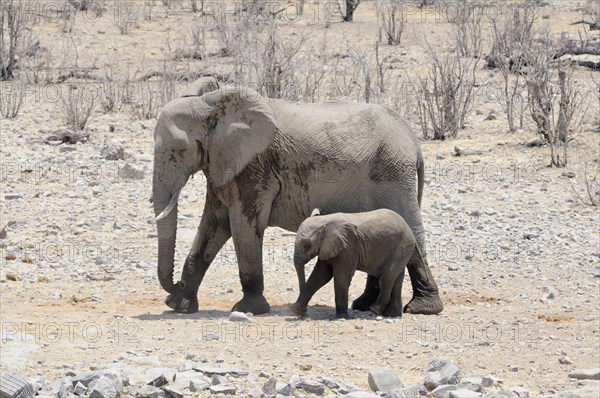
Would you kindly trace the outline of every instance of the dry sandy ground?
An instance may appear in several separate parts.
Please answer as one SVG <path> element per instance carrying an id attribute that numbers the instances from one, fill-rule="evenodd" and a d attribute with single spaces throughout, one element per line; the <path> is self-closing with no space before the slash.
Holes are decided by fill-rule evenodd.
<path id="1" fill-rule="evenodd" d="M 535 395 L 574 388 L 577 383 L 567 377 L 572 369 L 597 367 L 600 360 L 599 211 L 576 200 L 572 187 L 581 192 L 584 167 L 591 173 L 598 173 L 598 134 L 591 131 L 596 120 L 591 115 L 570 144 L 572 179 L 563 170 L 548 168 L 548 148 L 527 148 L 522 144 L 535 138 L 533 131 L 508 134 L 498 104 L 482 101 L 457 140 L 442 142 L 424 141 L 422 145 L 428 166 L 423 208 L 430 264 L 441 289 L 446 309 L 438 316 L 410 316 L 388 320 L 361 313 L 349 321 L 334 321 L 333 290 L 328 284 L 313 300 L 308 319 L 300 320 L 285 307 L 297 297 L 296 276 L 291 262 L 293 234 L 277 228 L 266 231 L 264 252 L 266 295 L 273 309 L 269 315 L 254 317 L 250 325 L 224 322 L 233 304 L 241 297 L 234 252 L 229 242 L 211 267 L 200 289 L 200 312 L 190 315 L 173 314 L 162 302 L 165 296 L 155 277 L 155 230 L 150 202 L 154 121 L 132 121 L 128 114 L 95 114 L 90 122 L 91 142 L 73 146 L 44 144 L 47 131 L 61 126 L 57 103 L 37 101 L 29 95 L 18 119 L 2 121 L 2 225 L 11 223 L 2 242 L 2 266 L 0 273 L 2 337 L 0 371 L 15 371 L 28 376 L 44 373 L 51 381 L 68 371 L 79 372 L 113 362 L 176 366 L 189 356 L 251 371 L 282 375 L 331 376 L 367 388 L 367 371 L 384 367 L 393 368 L 405 382 L 422 382 L 427 363 L 434 357 L 448 357 L 457 363 L 465 375 L 493 375 L 503 380 L 503 386 L 524 385 Z M 84 54 L 102 47 L 124 54 L 135 48 L 161 55 L 149 36 L 179 29 L 174 16 L 143 24 L 130 35 L 121 37 L 114 26 L 75 25 L 74 39 L 96 38 L 81 48 Z M 180 204 L 177 263 L 180 267 L 191 242 L 204 205 L 204 181 L 200 176 L 186 185 Z M 118 172 L 122 164 L 99 157 L 103 141 L 121 144 L 126 150 L 128 163 L 146 172 L 141 179 L 122 178 Z M 359 7 L 356 25 L 333 24 L 330 31 L 352 30 L 357 34 L 373 28 L 373 20 L 363 21 Z M 43 41 L 47 45 L 64 37 L 57 26 L 47 25 Z M 492 150 L 482 155 L 452 157 L 453 148 Z M 357 274 L 352 286 L 351 300 L 361 293 L 365 276 Z M 418 47 L 408 44 L 405 49 L 417 64 L 425 64 Z M 549 9 L 551 23 L 569 20 L 557 7 Z M 556 298 L 541 301 L 544 286 L 556 289 Z M 491 108 L 499 112 L 498 120 L 484 121 Z M 407 280 L 403 299 L 408 300 L 412 292 Z M 19 199 L 4 200 L 10 193 L 20 193 Z M 581 79 L 589 79 L 589 72 L 581 71 Z"/>

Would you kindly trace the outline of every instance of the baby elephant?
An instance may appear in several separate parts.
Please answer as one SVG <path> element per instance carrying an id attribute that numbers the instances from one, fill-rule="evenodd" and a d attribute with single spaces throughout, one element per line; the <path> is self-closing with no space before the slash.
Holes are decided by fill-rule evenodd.
<path id="1" fill-rule="evenodd" d="M 312 215 L 301 224 L 297 232 L 295 243 L 294 261 L 300 285 L 300 293 L 296 302 L 290 305 L 291 310 L 298 315 L 305 315 L 308 303 L 312 296 L 333 277 L 335 293 L 336 318 L 348 318 L 348 293 L 351 280 L 357 269 L 380 279 L 380 294 L 369 310 L 377 314 L 387 316 L 402 316 L 401 290 L 406 265 L 424 262 L 411 229 L 401 216 L 392 210 L 384 209 L 361 213 L 337 213 L 320 216 L 317 208 Z M 318 260 L 307 282 L 305 280 L 305 264 L 318 254 Z"/>

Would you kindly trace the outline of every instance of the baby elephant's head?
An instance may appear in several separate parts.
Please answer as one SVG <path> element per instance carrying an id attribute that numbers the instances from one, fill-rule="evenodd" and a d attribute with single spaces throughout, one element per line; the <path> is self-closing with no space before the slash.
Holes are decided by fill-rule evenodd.
<path id="1" fill-rule="evenodd" d="M 342 214 L 338 213 L 321 216 L 317 208 L 315 209 L 310 217 L 305 220 L 300 226 L 296 235 L 294 257 L 295 264 L 303 266 L 314 257 L 318 256 L 319 259 L 324 261 L 332 259 L 348 248 L 349 242 L 352 241 L 351 234 L 355 234 L 356 229 L 355 225 L 349 222 Z"/>

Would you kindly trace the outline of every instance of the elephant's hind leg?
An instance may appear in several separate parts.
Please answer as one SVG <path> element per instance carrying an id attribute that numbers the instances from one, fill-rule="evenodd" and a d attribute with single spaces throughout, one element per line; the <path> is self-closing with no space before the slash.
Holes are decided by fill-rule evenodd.
<path id="1" fill-rule="evenodd" d="M 443 309 L 443 304 L 439 296 L 438 288 L 428 265 L 419 248 L 417 248 L 407 267 L 410 276 L 413 293 L 413 297 L 405 307 L 403 311 L 407 313 L 428 315 L 440 313 Z"/>
<path id="2" fill-rule="evenodd" d="M 198 302 L 197 295 L 200 284 L 207 270 L 221 248 L 231 236 L 227 209 L 209 192 L 207 196 L 206 204 L 199 227 L 189 254 L 184 264 L 181 281 L 182 291 L 169 295 L 165 301 L 166 305 L 178 312 L 191 313 L 198 311 Z"/>
<path id="3" fill-rule="evenodd" d="M 359 311 L 369 311 L 370 306 L 376 301 L 380 293 L 379 279 L 373 276 L 368 275 L 364 292 L 358 298 L 353 301 L 351 309 Z"/>

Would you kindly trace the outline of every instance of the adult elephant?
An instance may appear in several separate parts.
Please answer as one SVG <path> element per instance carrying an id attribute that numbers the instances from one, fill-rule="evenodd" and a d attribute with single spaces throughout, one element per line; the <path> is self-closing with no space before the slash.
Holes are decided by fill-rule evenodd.
<path id="1" fill-rule="evenodd" d="M 324 213 L 368 211 L 387 207 L 401 214 L 411 227 L 423 252 L 425 248 L 424 233 L 419 208 L 423 185 L 423 159 L 416 137 L 394 112 L 381 106 L 355 103 L 298 104 L 264 98 L 247 88 L 221 89 L 213 78 L 203 78 L 186 91 L 184 97 L 172 100 L 162 109 L 155 131 L 153 200 L 158 232 L 158 278 L 163 288 L 169 293 L 165 303 L 175 311 L 191 313 L 198 310 L 197 292 L 205 273 L 221 247 L 232 236 L 238 262 L 243 298 L 233 306 L 233 310 L 258 314 L 269 312 L 270 307 L 263 295 L 262 241 L 266 226 L 277 226 L 294 232 L 315 207 Z M 207 179 L 207 193 L 202 218 L 179 282 L 173 282 L 174 259 L 177 225 L 177 201 L 181 190 L 190 176 L 202 169 Z M 427 265 L 408 268 L 413 288 L 413 298 L 405 308 L 406 312 L 428 314 L 439 313 L 443 308 L 436 284 Z M 353 304 L 354 309 L 367 310 L 379 295 L 377 279 L 370 278 L 363 294 Z"/>

